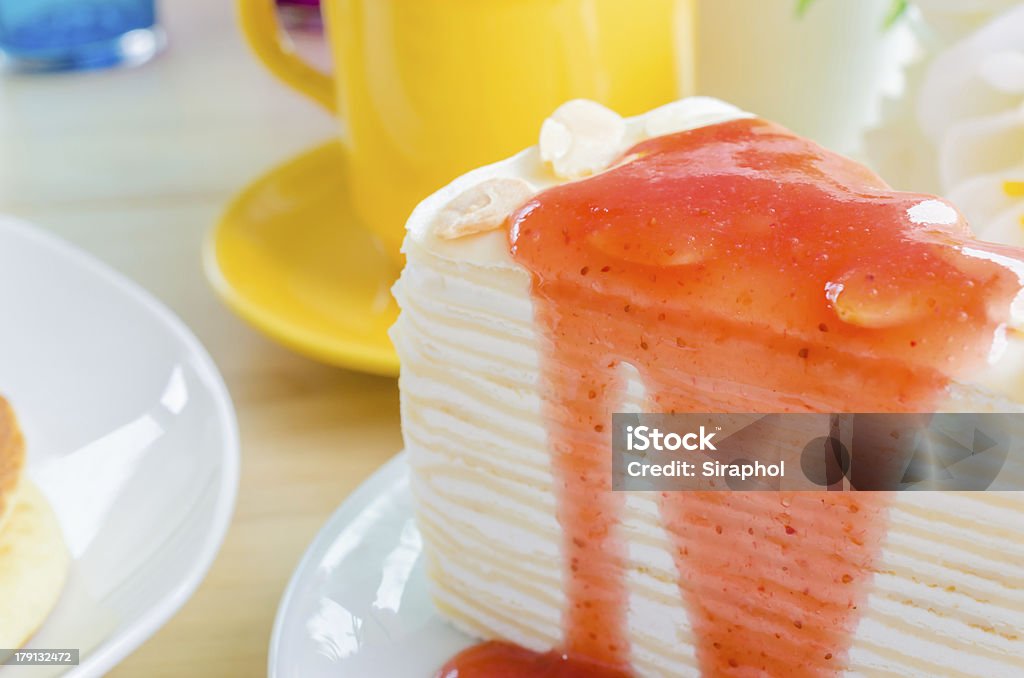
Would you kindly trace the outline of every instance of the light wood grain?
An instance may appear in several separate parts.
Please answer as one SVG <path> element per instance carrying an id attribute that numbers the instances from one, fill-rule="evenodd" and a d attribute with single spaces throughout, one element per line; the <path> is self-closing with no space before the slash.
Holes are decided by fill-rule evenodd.
<path id="1" fill-rule="evenodd" d="M 230 314 L 213 295 L 202 276 L 199 254 L 202 239 L 228 200 L 249 181 L 311 145 L 334 134 L 338 126 L 312 104 L 291 93 L 263 71 L 243 45 L 228 1 L 174 0 L 160 5 L 171 47 L 154 62 L 136 70 L 0 79 L 0 212 L 21 216 L 78 244 L 142 284 L 168 304 L 193 328 L 222 369 L 237 408 L 242 444 L 241 481 L 236 512 L 222 550 L 198 592 L 170 622 L 113 672 L 113 676 L 253 676 L 265 674 L 268 644 L 276 607 L 291 573 L 313 535 L 347 494 L 401 448 L 396 382 L 314 364 L 271 343 Z M 300 46 L 316 52 L 315 39 L 300 40 Z"/>

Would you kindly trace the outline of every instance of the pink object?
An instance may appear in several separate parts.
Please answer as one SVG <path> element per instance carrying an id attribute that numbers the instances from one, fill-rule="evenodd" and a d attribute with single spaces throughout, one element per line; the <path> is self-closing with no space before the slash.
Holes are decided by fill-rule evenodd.
<path id="1" fill-rule="evenodd" d="M 289 29 L 310 30 L 322 30 L 322 22 L 320 10 L 320 0 L 276 0 L 283 24 Z"/>

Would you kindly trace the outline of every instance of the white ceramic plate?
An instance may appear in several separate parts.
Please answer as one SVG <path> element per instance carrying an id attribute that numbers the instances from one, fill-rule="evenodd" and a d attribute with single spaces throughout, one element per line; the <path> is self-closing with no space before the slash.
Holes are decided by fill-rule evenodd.
<path id="1" fill-rule="evenodd" d="M 171 312 L 134 284 L 60 240 L 12 220 L 0 219 L 0 391 L 12 401 L 23 426 L 27 443 L 29 476 L 43 489 L 58 517 L 73 561 L 69 580 L 57 608 L 27 645 L 31 648 L 79 648 L 81 665 L 66 672 L 74 677 L 102 675 L 152 634 L 187 600 L 207 571 L 220 545 L 234 505 L 238 476 L 238 439 L 232 404 L 219 374 L 199 342 Z M 54 675 L 62 670 L 42 667 L 4 667 L 0 677 Z"/>
<path id="2" fill-rule="evenodd" d="M 420 535 L 413 521 L 407 464 L 403 453 L 383 466 L 340 506 L 314 540 L 293 575 L 278 610 L 269 650 L 269 674 L 271 678 L 362 678 L 386 676 L 390 678 L 429 678 L 442 663 L 474 640 L 450 627 L 437 615 L 429 598 L 422 560 Z"/>

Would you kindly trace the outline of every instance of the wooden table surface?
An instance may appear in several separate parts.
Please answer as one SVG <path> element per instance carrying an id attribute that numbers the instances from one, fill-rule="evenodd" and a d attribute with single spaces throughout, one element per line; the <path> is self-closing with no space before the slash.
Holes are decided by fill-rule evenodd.
<path id="1" fill-rule="evenodd" d="M 230 198 L 252 180 L 281 162 L 337 132 L 337 125 L 321 111 L 271 78 L 248 53 L 234 22 L 233 3 L 223 0 L 175 0 L 161 3 L 162 21 L 170 34 L 167 52 L 139 69 L 37 77 L 0 77 L 0 213 L 14 214 L 67 238 L 142 284 L 176 311 L 201 339 L 219 365 L 234 399 L 241 433 L 242 459 L 238 504 L 223 547 L 205 581 L 177 615 L 111 674 L 115 676 L 255 676 L 265 674 L 268 644 L 277 603 L 302 552 L 329 515 L 357 485 L 401 448 L 396 381 L 319 365 L 277 346 L 234 317 L 214 296 L 202 275 L 200 243 Z M 299 39 L 303 49 L 322 55 L 318 37 Z"/>

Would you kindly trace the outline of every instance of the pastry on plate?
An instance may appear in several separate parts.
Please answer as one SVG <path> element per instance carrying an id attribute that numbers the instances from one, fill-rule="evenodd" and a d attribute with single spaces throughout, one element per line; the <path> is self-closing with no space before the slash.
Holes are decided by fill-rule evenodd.
<path id="1" fill-rule="evenodd" d="M 463 630 L 491 641 L 456 660 L 465 668 L 500 663 L 530 671 L 579 665 L 579 675 L 905 675 L 1024 676 L 1024 501 L 1016 493 L 730 492 L 612 492 L 609 426 L 612 412 L 854 412 L 1019 411 L 1024 345 L 1017 328 L 1024 326 L 1024 251 L 977 241 L 955 207 L 933 196 L 895 192 L 867 168 L 720 101 L 694 97 L 628 120 L 590 101 L 568 102 L 543 123 L 539 146 L 461 177 L 423 202 L 409 219 L 404 272 L 394 291 L 403 311 L 392 333 L 400 357 L 402 422 L 433 597 L 440 612 Z"/>
<path id="2" fill-rule="evenodd" d="M 23 474 L 25 454 L 23 436 L 13 409 L 5 399 L 0 398 L 0 648 L 20 648 L 41 625 L 58 600 L 67 574 L 69 560 L 59 525 L 45 497 Z"/>

